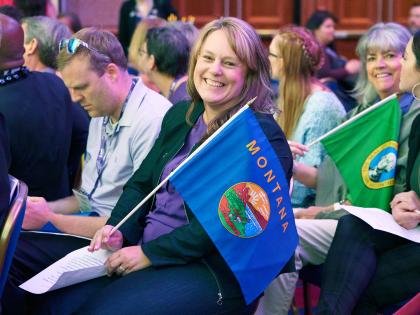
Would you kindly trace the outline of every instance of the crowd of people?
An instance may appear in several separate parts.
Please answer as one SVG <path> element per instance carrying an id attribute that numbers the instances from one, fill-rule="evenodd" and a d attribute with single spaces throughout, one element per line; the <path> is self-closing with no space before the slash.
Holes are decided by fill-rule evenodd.
<path id="1" fill-rule="evenodd" d="M 341 208 L 338 204 L 352 204 L 350 193 L 353 189 L 343 178 L 335 162 L 318 139 L 332 129 L 393 95 L 397 95 L 401 113 L 395 174 L 390 210 L 395 221 L 405 229 L 417 229 L 420 219 L 420 4 L 411 7 L 408 28 L 393 22 L 373 24 L 360 38 L 355 51 L 358 59 L 346 60 L 335 51 L 333 43 L 336 17 L 327 11 L 315 11 L 304 26 L 282 26 L 267 48 L 253 27 L 239 18 L 224 17 L 211 21 L 199 30 L 191 22 L 167 21 L 168 15 L 177 13 L 169 1 L 129 0 L 121 6 L 118 37 L 106 30 L 93 27 L 83 28 L 75 13 L 65 13 L 56 18 L 45 16 L 46 7 L 23 6 L 26 1 L 17 1 L 15 6 L 0 7 L 0 228 L 8 211 L 10 195 L 8 173 L 26 183 L 29 189 L 25 217 L 0 305 L 0 314 L 19 314 L 288 314 L 301 269 L 308 264 L 324 264 L 317 314 L 376 314 L 388 306 L 407 301 L 420 291 L 420 244 L 374 228 Z M 264 134 L 274 150 L 291 190 L 290 194 L 299 242 L 294 254 L 261 296 L 247 304 L 243 291 L 230 267 L 200 222 L 171 182 L 166 182 L 140 209 L 114 232 L 115 226 L 206 139 L 210 137 L 249 101 L 256 98 L 250 105 Z M 69 253 L 85 246 L 93 252 L 102 248 L 113 252 L 106 262 L 107 277 L 100 277 L 39 295 L 29 293 L 18 286 Z M 278 91 L 273 90 L 272 79 L 279 82 Z"/>

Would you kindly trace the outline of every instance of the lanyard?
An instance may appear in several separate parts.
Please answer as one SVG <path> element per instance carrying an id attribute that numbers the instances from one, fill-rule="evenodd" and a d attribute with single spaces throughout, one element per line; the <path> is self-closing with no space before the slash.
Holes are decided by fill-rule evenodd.
<path id="1" fill-rule="evenodd" d="M 111 135 L 109 137 L 106 133 L 106 127 L 110 121 L 110 116 L 103 118 L 102 126 L 100 147 L 98 155 L 96 162 L 96 167 L 98 175 L 95 181 L 94 186 L 92 190 L 88 195 L 89 201 L 97 188 L 102 175 L 106 165 L 106 161 L 108 156 L 110 152 L 107 152 L 107 147 L 111 147 L 111 144 L 114 137 L 119 131 L 119 123 L 122 117 L 133 90 L 136 84 L 138 79 L 134 78 L 132 81 L 130 89 L 128 94 L 123 104 L 119 118 L 117 123 Z"/>

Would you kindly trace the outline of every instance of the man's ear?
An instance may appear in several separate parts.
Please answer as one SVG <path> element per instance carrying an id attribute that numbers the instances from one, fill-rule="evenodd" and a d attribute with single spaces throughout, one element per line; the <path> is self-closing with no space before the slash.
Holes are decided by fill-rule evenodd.
<path id="1" fill-rule="evenodd" d="M 106 67 L 105 69 L 105 73 L 104 73 L 111 81 L 116 82 L 119 77 L 120 73 L 120 69 L 117 65 L 113 63 L 109 63 Z"/>
<path id="2" fill-rule="evenodd" d="M 27 54 L 35 54 L 33 53 L 37 50 L 38 44 L 38 42 L 36 38 L 33 38 L 27 45 L 27 47 L 25 49 L 27 50 Z"/>

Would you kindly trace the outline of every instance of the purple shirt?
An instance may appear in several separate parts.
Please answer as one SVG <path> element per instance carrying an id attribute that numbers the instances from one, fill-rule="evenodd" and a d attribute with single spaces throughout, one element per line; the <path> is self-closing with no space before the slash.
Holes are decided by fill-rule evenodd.
<path id="1" fill-rule="evenodd" d="M 150 241 L 170 232 L 176 228 L 184 225 L 188 222 L 185 211 L 182 197 L 177 193 L 169 181 L 156 193 L 155 207 L 146 217 L 146 225 L 141 242 L 139 243 L 144 243 Z M 165 167 L 161 176 L 161 180 L 167 177 L 189 154 L 192 148 L 204 135 L 206 133 L 207 127 L 201 115 L 189 133 L 183 147 Z"/>
<path id="2" fill-rule="evenodd" d="M 178 88 L 171 92 L 169 96 L 168 95 L 168 100 L 174 105 L 182 101 L 187 101 L 191 100 L 191 98 L 188 93 L 187 90 L 187 81 L 185 81 L 179 85 Z"/>

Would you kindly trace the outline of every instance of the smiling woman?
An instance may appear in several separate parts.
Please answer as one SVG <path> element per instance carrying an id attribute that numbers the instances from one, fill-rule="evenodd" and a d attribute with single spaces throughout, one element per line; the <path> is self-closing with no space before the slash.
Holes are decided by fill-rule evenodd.
<path id="1" fill-rule="evenodd" d="M 411 35 L 406 28 L 399 24 L 395 23 L 378 23 L 373 26 L 362 36 L 357 45 L 356 52 L 360 59 L 362 64 L 355 89 L 355 95 L 362 107 L 359 106 L 355 112 L 359 112 L 379 99 L 382 99 L 394 93 L 399 92 L 398 84 L 399 86 L 401 68 L 400 61 L 406 45 Z"/>

